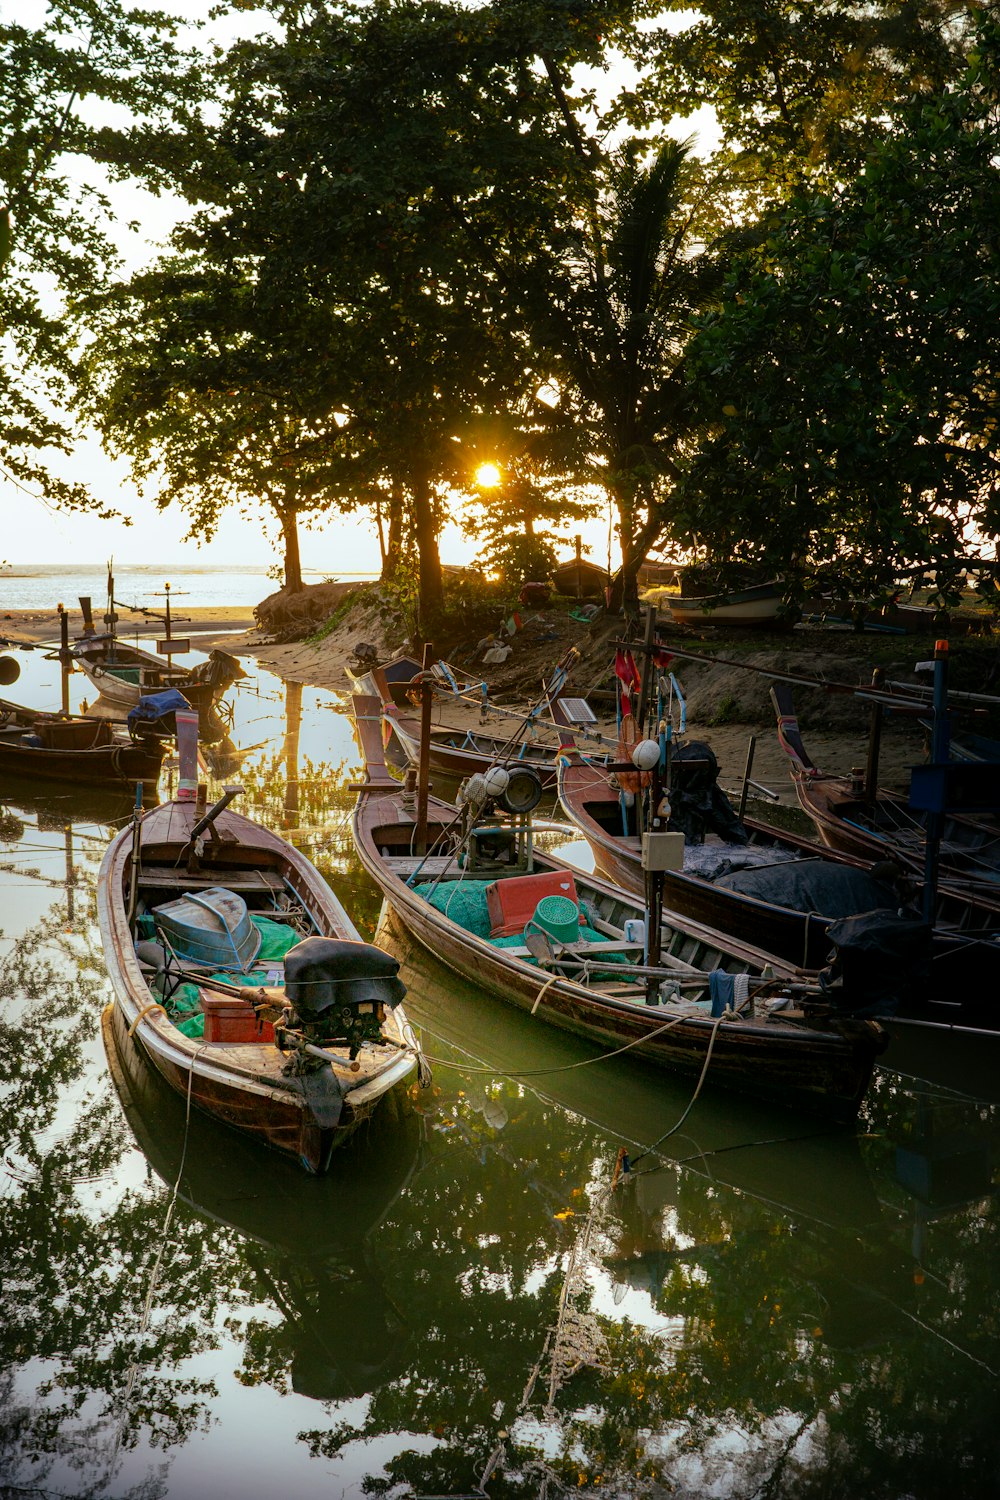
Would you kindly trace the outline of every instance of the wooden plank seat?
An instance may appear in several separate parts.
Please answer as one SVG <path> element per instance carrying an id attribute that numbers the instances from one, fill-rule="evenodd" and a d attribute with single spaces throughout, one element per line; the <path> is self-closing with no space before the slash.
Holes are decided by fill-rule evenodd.
<path id="1" fill-rule="evenodd" d="M 563 958 L 578 958 L 585 959 L 593 955 L 599 956 L 605 953 L 643 953 L 644 943 L 609 940 L 568 945 L 568 949 L 564 951 L 557 949 L 557 956 Z M 519 957 L 529 956 L 531 951 L 526 945 L 512 945 L 500 951 Z"/>
<path id="2" fill-rule="evenodd" d="M 139 875 L 139 889 L 174 889 L 186 891 L 219 886 L 236 891 L 283 891 L 287 888 L 284 879 L 279 875 L 271 871 L 224 869 L 193 875 L 183 870 L 172 868 L 142 866 Z"/>
<path id="3" fill-rule="evenodd" d="M 454 871 L 456 876 L 462 874 L 453 856 L 407 856 L 386 856 L 384 862 L 393 872 L 404 878 L 418 871 L 422 880 L 429 879 Z"/>

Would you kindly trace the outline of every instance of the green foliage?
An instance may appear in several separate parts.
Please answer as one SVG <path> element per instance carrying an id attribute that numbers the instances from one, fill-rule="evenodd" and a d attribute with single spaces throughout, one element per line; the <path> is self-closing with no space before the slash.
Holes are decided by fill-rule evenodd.
<path id="1" fill-rule="evenodd" d="M 737 258 L 715 311 L 703 317 L 690 364 L 693 399 L 714 425 L 687 467 L 674 535 L 724 566 L 736 560 L 801 575 L 819 570 L 846 590 L 878 591 L 909 567 L 927 565 L 945 592 L 969 546 L 1000 533 L 996 371 L 1000 357 L 1000 271 L 994 227 L 1000 207 L 997 32 L 987 25 L 962 89 L 908 105 L 892 134 L 872 151 L 857 181 L 833 193 L 801 193 L 770 219 L 757 245 Z"/>
<path id="2" fill-rule="evenodd" d="M 114 1 L 66 0 L 33 26 L 0 20 L 0 325 L 6 352 L 0 371 L 0 470 L 20 488 L 63 507 L 114 514 L 78 483 L 53 473 L 53 453 L 70 453 L 77 434 L 74 409 L 78 384 L 75 312 L 82 300 L 106 284 L 118 260 L 108 229 L 110 206 L 104 190 L 106 176 L 123 170 L 135 135 L 186 91 L 186 69 L 171 39 L 177 21 L 152 11 L 132 10 Z M 115 110 L 131 121 L 124 131 L 93 122 Z"/>

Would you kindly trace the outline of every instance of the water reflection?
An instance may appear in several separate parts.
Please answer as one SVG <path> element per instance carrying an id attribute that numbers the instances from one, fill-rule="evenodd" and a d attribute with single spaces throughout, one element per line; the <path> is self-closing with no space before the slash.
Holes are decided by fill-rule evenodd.
<path id="1" fill-rule="evenodd" d="M 436 1059 L 434 1092 L 337 1159 L 333 1177 L 315 1181 L 187 1111 L 119 1037 L 106 1060 L 99 1025 L 107 996 L 92 909 L 97 862 L 122 809 L 4 789 L 0 847 L 4 926 L 0 1237 L 5 1303 L 0 1410 L 0 1476 L 13 1491 L 193 1500 L 212 1483 L 254 1500 L 275 1495 L 471 1495 L 495 1458 L 488 1496 L 599 1495 L 986 1495 L 994 1490 L 1000 1328 L 995 1181 L 998 1112 L 988 1104 L 879 1072 L 858 1131 L 830 1131 L 730 1095 L 703 1098 L 676 1134 L 690 1087 L 620 1060 L 592 1066 L 593 1049 L 465 988 L 388 924 L 381 931 L 403 958 L 412 1014 Z M 374 932 L 380 905 L 353 858 L 348 822 L 358 757 L 336 698 L 259 676 L 235 694 L 231 736 L 248 813 L 283 829 L 317 862 L 361 925 Z M 551 1360 L 543 1349 L 563 1305 L 576 1317 L 579 1364 L 549 1399 Z M 588 1225 L 592 1236 L 566 1298 L 566 1268 Z M 623 1144 L 636 1171 L 606 1199 Z"/>

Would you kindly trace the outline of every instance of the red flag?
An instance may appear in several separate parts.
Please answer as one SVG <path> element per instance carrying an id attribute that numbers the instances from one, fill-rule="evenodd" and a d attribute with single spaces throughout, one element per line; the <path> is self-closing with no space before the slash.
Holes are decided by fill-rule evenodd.
<path id="1" fill-rule="evenodd" d="M 641 685 L 641 679 L 632 652 L 617 649 L 615 660 L 615 673 L 627 690 L 638 690 Z"/>
<path id="2" fill-rule="evenodd" d="M 666 669 L 674 658 L 674 654 L 663 648 L 656 648 L 653 652 L 652 657 L 652 661 L 657 668 Z"/>

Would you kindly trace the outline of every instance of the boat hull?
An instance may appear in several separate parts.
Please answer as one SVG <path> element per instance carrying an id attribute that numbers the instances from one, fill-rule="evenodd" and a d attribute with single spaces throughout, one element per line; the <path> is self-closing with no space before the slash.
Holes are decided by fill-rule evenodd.
<path id="1" fill-rule="evenodd" d="M 768 1019 L 718 1023 L 701 1013 L 642 1003 L 634 986 L 628 998 L 531 965 L 521 957 L 465 930 L 415 892 L 394 869 L 393 859 L 405 863 L 412 839 L 412 817 L 401 804 L 399 790 L 385 772 L 380 747 L 364 714 L 365 702 L 355 702 L 369 779 L 360 791 L 353 821 L 354 843 L 364 866 L 403 925 L 424 948 L 461 977 L 507 1003 L 615 1053 L 623 1047 L 638 1060 L 697 1076 L 709 1060 L 711 1081 L 776 1103 L 845 1122 L 853 1119 L 870 1080 L 876 1054 L 885 1044 L 885 1033 L 874 1023 L 863 1021 L 817 1027 Z M 674 923 L 670 949 L 694 978 L 707 981 L 706 968 L 727 967 L 730 972 L 760 973 L 768 957 L 734 942 L 719 948 L 719 934 L 690 923 Z M 641 916 L 643 907 L 624 892 L 584 875 L 553 856 L 537 855 L 535 869 L 572 871 L 581 899 L 606 913 L 614 929 L 621 932 L 625 915 Z M 454 822 L 454 808 L 432 797 L 429 801 L 431 837 Z"/>
<path id="2" fill-rule="evenodd" d="M 334 1151 L 352 1135 L 391 1090 L 408 1085 L 416 1066 L 415 1054 L 405 1045 L 406 1020 L 400 1006 L 390 1013 L 384 1029 L 396 1046 L 384 1056 L 368 1058 L 357 1083 L 346 1084 L 339 1120 L 329 1125 L 313 1107 L 307 1082 L 284 1074 L 284 1057 L 272 1043 L 207 1042 L 186 1037 L 167 1017 L 146 980 L 136 955 L 127 916 L 132 830 L 124 829 L 108 848 L 98 878 L 98 914 L 108 974 L 126 1032 L 165 1081 L 178 1093 L 208 1115 L 299 1161 L 310 1173 L 324 1172 Z M 319 935 L 359 942 L 359 935 L 327 884 L 293 846 L 229 810 L 216 819 L 216 828 L 230 857 L 214 872 L 213 883 L 237 885 L 256 873 L 266 886 L 287 892 L 310 914 Z M 145 869 L 158 860 L 165 870 L 186 845 L 194 817 L 194 804 L 173 802 L 153 810 L 142 822 Z"/>
<path id="3" fill-rule="evenodd" d="M 750 626 L 776 622 L 781 615 L 782 593 L 781 588 L 771 583 L 752 588 L 707 596 L 687 597 L 668 597 L 663 600 L 674 622 L 693 625 Z"/>

